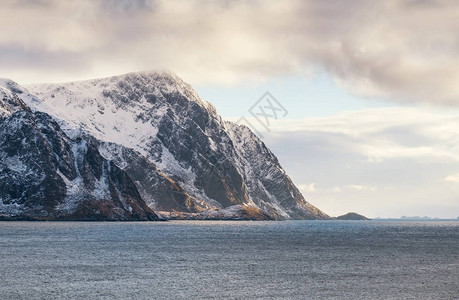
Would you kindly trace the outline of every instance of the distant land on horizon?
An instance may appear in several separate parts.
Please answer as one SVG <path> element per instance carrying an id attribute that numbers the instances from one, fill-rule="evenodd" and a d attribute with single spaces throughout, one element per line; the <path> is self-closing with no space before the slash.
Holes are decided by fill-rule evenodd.
<path id="1" fill-rule="evenodd" d="M 341 215 L 333 219 L 340 220 L 354 220 L 352 221 L 361 220 L 372 220 L 360 214 L 354 212 L 350 212 L 343 215 Z"/>
<path id="2" fill-rule="evenodd" d="M 459 217 L 455 218 L 444 218 L 425 216 L 402 216 L 398 218 L 392 217 L 386 217 L 388 218 L 380 217 L 376 217 L 372 219 L 377 220 L 423 220 L 427 221 L 430 220 L 434 221 L 441 220 L 459 220 Z"/>

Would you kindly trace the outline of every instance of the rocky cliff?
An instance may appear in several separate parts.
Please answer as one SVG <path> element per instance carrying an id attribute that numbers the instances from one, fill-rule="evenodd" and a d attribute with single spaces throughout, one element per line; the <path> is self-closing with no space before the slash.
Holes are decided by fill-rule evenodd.
<path id="1" fill-rule="evenodd" d="M 65 135 L 74 143 L 78 137 L 91 137 L 91 145 L 104 161 L 113 165 L 133 182 L 135 189 L 150 209 L 167 218 L 228 219 L 329 219 L 327 215 L 306 201 L 282 168 L 274 154 L 246 127 L 222 120 L 210 103 L 201 99 L 191 87 L 172 73 L 130 73 L 108 78 L 61 84 L 36 85 L 25 88 L 17 86 L 9 91 L 33 110 L 52 115 Z"/>
<path id="2" fill-rule="evenodd" d="M 0 92 L 0 219 L 70 220 L 154 220 L 159 217 L 147 206 L 139 194 L 135 185 L 125 171 L 100 155 L 95 138 L 83 135 L 71 138 L 65 134 L 51 116 L 41 112 L 33 112 L 18 96 L 19 91 L 13 82 L 4 80 Z"/>

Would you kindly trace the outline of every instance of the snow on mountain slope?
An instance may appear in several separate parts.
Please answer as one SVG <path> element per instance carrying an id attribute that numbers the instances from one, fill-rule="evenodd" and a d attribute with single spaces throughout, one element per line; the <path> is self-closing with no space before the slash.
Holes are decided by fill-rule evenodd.
<path id="1" fill-rule="evenodd" d="M 32 111 L 19 97 L 24 91 L 14 82 L 1 80 L 1 91 L 0 106 L 3 112 L 0 116 L 0 219 L 84 220 L 153 220 L 158 218 L 145 204 L 129 176 L 112 162 L 103 158 L 97 150 L 97 141 L 92 136 L 82 135 L 71 138 L 66 135 L 52 117 L 45 113 Z"/>
<path id="2" fill-rule="evenodd" d="M 7 79 L 0 78 L 0 117 L 6 117 L 19 110 L 26 110 L 27 108 L 26 104 L 19 98 L 15 92 L 22 92 L 19 87 L 14 81 Z"/>
<path id="3" fill-rule="evenodd" d="M 307 219 L 328 218 L 328 216 L 307 202 L 285 173 L 276 158 L 248 128 L 223 121 L 211 104 L 202 100 L 190 86 L 173 74 L 141 72 L 100 79 L 60 84 L 46 84 L 29 86 L 30 93 L 24 89 L 21 98 L 33 108 L 51 114 L 61 121 L 63 127 L 69 134 L 80 127 L 101 141 L 99 148 L 105 157 L 114 160 L 117 165 L 125 169 L 133 179 L 146 202 L 152 209 L 196 213 L 212 210 L 219 210 L 237 205 L 258 210 L 276 219 L 290 218 Z"/>

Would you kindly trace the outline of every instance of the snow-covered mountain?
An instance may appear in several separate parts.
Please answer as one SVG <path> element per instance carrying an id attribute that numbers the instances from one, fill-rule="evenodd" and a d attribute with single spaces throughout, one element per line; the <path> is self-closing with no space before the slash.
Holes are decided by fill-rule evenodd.
<path id="1" fill-rule="evenodd" d="M 246 127 L 223 121 L 211 104 L 201 99 L 191 87 L 173 74 L 148 72 L 129 74 L 107 78 L 61 84 L 46 84 L 29 86 L 27 90 L 16 85 L 12 92 L 25 102 L 33 111 L 41 111 L 53 116 L 65 133 L 72 138 L 76 136 L 92 136 L 100 154 L 125 172 L 133 181 L 142 198 L 150 208 L 162 216 L 176 218 L 198 218 L 301 219 L 325 219 L 329 217 L 306 201 L 282 168 L 274 154 Z"/>
<path id="2" fill-rule="evenodd" d="M 129 176 L 112 162 L 103 158 L 98 151 L 96 139 L 83 135 L 71 138 L 65 134 L 51 116 L 41 112 L 33 112 L 18 96 L 21 92 L 20 87 L 12 81 L 0 79 L 0 218 L 57 220 L 158 220 L 157 215 L 146 205 Z"/>

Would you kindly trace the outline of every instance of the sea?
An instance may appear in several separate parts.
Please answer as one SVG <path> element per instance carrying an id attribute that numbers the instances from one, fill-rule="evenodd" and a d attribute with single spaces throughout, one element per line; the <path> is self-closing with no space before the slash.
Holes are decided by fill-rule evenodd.
<path id="1" fill-rule="evenodd" d="M 170 221 L 159 222 L 0 222 L 0 299 L 459 299 L 459 221 L 273 221 L 261 222 L 239 221 Z"/>

